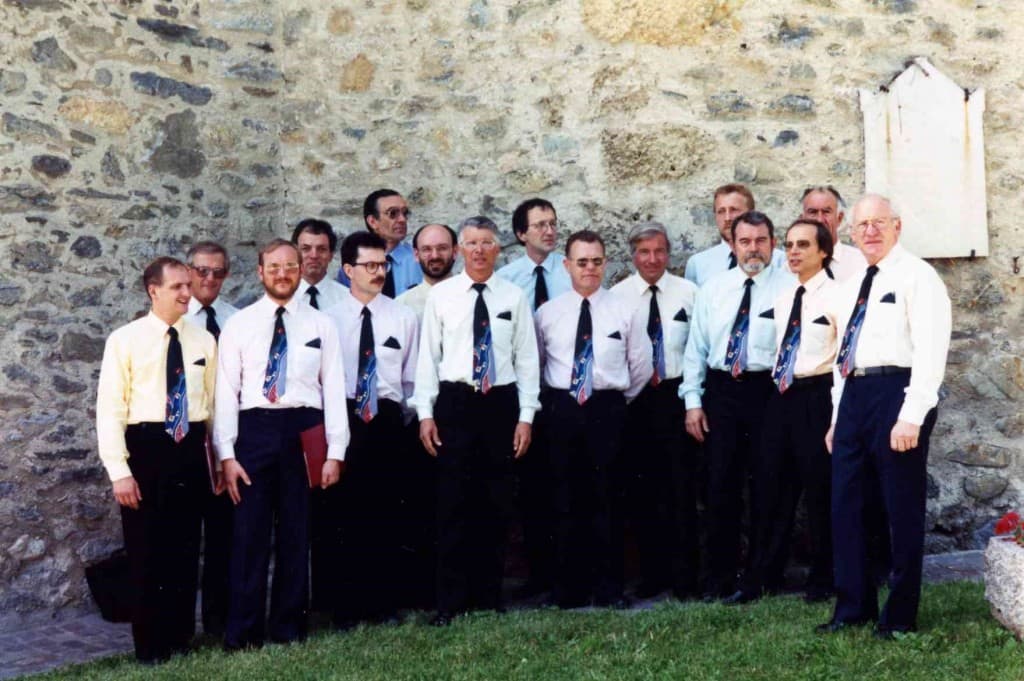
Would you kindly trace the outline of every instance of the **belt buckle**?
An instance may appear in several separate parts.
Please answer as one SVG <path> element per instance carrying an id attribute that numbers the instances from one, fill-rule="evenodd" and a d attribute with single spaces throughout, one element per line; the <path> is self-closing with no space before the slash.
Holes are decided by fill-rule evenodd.
<path id="1" fill-rule="evenodd" d="M 863 377 L 867 375 L 866 368 L 855 368 L 851 374 L 855 377 Z"/>

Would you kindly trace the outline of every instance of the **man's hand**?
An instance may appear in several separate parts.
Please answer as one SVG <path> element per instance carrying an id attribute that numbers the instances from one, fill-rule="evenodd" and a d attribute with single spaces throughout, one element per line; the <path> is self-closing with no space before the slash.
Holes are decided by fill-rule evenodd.
<path id="1" fill-rule="evenodd" d="M 912 424 L 902 420 L 898 420 L 892 429 L 890 435 L 890 445 L 891 449 L 897 452 L 905 452 L 915 448 L 918 446 L 920 430 L 920 426 Z"/>
<path id="2" fill-rule="evenodd" d="M 421 442 L 428 453 L 433 457 L 437 457 L 437 448 L 443 444 L 439 438 L 438 430 L 434 419 L 424 419 L 420 421 L 419 430 L 419 437 Z"/>
<path id="3" fill-rule="evenodd" d="M 705 413 L 702 408 L 698 408 L 686 409 L 685 425 L 687 433 L 691 435 L 698 442 L 703 443 L 705 439 L 705 433 L 709 432 L 709 425 Z"/>
<path id="4" fill-rule="evenodd" d="M 222 462 L 222 474 L 230 497 L 235 505 L 239 504 L 241 500 L 239 481 L 244 482 L 246 486 L 251 486 L 251 482 L 245 470 L 236 459 L 228 459 Z"/>
<path id="5" fill-rule="evenodd" d="M 532 426 L 530 423 L 518 422 L 515 429 L 513 438 L 514 458 L 517 459 L 524 455 L 530 446 L 532 435 Z"/>
<path id="6" fill-rule="evenodd" d="M 830 426 L 827 432 L 824 437 L 825 446 L 830 456 L 833 452 L 833 447 L 834 431 L 835 425 L 833 422 Z"/>
<path id="7" fill-rule="evenodd" d="M 215 477 L 214 494 L 220 496 L 226 489 L 226 484 L 224 478 L 223 471 L 216 471 Z"/>
<path id="8" fill-rule="evenodd" d="M 133 510 L 138 510 L 140 503 L 142 499 L 140 490 L 133 476 L 130 476 L 113 481 L 112 485 L 115 498 L 120 505 L 127 507 Z"/>
<path id="9" fill-rule="evenodd" d="M 321 488 L 325 489 L 338 482 L 343 471 L 343 462 L 331 459 L 327 459 L 323 465 L 321 475 Z"/>

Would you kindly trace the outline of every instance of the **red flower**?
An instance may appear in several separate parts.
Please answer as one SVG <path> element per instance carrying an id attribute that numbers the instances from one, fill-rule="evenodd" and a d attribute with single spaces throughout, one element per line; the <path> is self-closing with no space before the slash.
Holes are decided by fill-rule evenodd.
<path id="1" fill-rule="evenodd" d="M 1020 516 L 1015 512 L 1010 511 L 996 523 L 994 531 L 996 535 L 1011 534 L 1021 527 L 1022 523 Z"/>

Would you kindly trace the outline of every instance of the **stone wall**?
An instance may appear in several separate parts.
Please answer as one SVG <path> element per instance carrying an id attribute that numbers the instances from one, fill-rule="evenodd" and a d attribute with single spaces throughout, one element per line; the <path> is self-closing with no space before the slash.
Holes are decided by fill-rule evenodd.
<path id="1" fill-rule="evenodd" d="M 225 287 L 227 298 L 245 301 L 253 296 L 254 245 L 310 214 L 326 217 L 344 232 L 359 228 L 361 199 L 372 188 L 391 185 L 409 197 L 416 221 L 448 221 L 483 212 L 507 227 L 513 206 L 536 193 L 554 200 L 566 231 L 593 225 L 612 243 L 613 277 L 625 272 L 624 234 L 631 223 L 652 217 L 668 224 L 674 236 L 673 267 L 715 240 L 709 191 L 727 180 L 750 184 L 762 208 L 781 224 L 793 218 L 804 185 L 831 182 L 852 198 L 863 188 L 863 144 L 856 88 L 884 85 L 914 56 L 925 56 L 963 86 L 987 88 L 986 145 L 992 254 L 988 259 L 936 261 L 954 299 L 955 332 L 930 470 L 928 548 L 934 550 L 980 547 L 994 518 L 1021 501 L 1022 394 L 1020 277 L 1012 269 L 1024 243 L 1017 195 L 1024 184 L 1024 163 L 1017 152 L 1024 116 L 1019 106 L 1024 25 L 994 2 L 887 0 L 672 0 L 458 0 L 446 3 L 409 0 L 322 3 L 305 0 L 162 1 L 2 0 L 0 11 L 0 337 L 2 348 L 0 491 L 0 614 L 83 603 L 82 564 L 120 544 L 119 517 L 95 451 L 93 402 L 104 336 L 147 306 L 138 282 L 141 267 L 156 254 L 181 254 L 195 239 L 220 238 L 231 248 L 236 271 Z"/>

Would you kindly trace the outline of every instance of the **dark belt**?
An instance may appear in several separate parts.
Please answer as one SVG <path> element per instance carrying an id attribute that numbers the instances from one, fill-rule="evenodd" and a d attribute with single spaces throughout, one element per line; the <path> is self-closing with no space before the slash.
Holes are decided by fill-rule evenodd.
<path id="1" fill-rule="evenodd" d="M 794 379 L 789 389 L 802 388 L 807 388 L 815 386 L 826 385 L 831 386 L 833 382 L 831 372 L 823 374 L 806 377 L 798 377 Z"/>
<path id="2" fill-rule="evenodd" d="M 753 371 L 745 371 L 734 377 L 729 371 L 710 369 L 707 372 L 707 378 L 714 378 L 718 380 L 726 380 L 734 382 L 743 382 L 749 380 L 753 380 L 770 378 L 771 373 L 769 370 Z"/>
<path id="3" fill-rule="evenodd" d="M 460 382 L 441 381 L 438 389 L 456 393 L 463 393 L 484 395 L 475 385 Z M 503 392 L 509 389 L 516 389 L 516 383 L 510 383 L 501 385 L 494 386 L 488 391 L 488 395 L 496 391 Z"/>
<path id="4" fill-rule="evenodd" d="M 662 379 L 656 387 L 649 382 L 646 387 L 661 391 L 668 391 L 677 392 L 683 380 L 681 376 L 676 378 Z"/>
<path id="5" fill-rule="evenodd" d="M 908 375 L 912 372 L 909 367 L 905 367 L 893 365 L 886 365 L 882 366 L 861 368 L 856 368 L 851 372 L 847 378 L 854 378 L 876 376 L 899 375 Z"/>
<path id="6" fill-rule="evenodd" d="M 165 422 L 139 422 L 141 423 L 128 424 L 125 429 L 142 432 L 166 432 L 166 426 Z M 194 422 L 190 421 L 189 426 L 190 433 L 194 429 L 202 429 L 205 433 L 206 425 L 206 421 L 198 421 Z"/>

